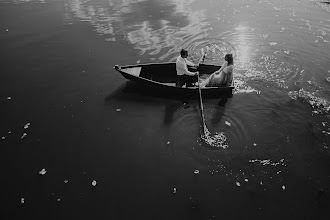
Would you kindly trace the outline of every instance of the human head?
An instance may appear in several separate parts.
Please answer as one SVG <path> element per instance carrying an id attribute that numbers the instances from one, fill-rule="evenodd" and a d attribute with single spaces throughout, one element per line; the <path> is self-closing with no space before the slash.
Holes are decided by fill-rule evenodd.
<path id="1" fill-rule="evenodd" d="M 229 62 L 227 63 L 229 64 L 233 64 L 233 58 L 232 54 L 226 54 L 225 57 L 225 61 Z"/>
<path id="2" fill-rule="evenodd" d="M 181 57 L 185 58 L 188 57 L 188 51 L 183 49 L 180 51 L 180 53 Z"/>

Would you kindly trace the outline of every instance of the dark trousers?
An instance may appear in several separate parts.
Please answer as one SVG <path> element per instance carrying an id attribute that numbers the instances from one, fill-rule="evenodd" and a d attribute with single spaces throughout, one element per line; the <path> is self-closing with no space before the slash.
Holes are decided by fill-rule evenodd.
<path id="1" fill-rule="evenodd" d="M 193 84 L 198 81 L 198 77 L 197 76 L 181 75 L 179 76 L 178 77 L 177 84 L 176 84 L 178 87 L 182 87 L 185 83 L 186 85 L 186 87 L 191 87 L 195 86 Z"/>

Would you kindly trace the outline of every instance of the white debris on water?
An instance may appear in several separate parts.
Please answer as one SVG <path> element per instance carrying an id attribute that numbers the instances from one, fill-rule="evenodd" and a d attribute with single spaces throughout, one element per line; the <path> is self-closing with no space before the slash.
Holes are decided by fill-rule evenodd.
<path id="1" fill-rule="evenodd" d="M 291 51 L 289 50 L 283 52 L 286 54 L 290 54 Z"/>
<path id="2" fill-rule="evenodd" d="M 303 98 L 307 100 L 309 102 L 312 107 L 314 111 L 311 111 L 315 114 L 326 113 L 330 112 L 330 103 L 327 99 L 319 97 L 318 97 L 313 93 L 307 91 L 303 89 L 298 90 L 300 91 L 292 91 L 288 93 L 289 97 L 294 100 L 296 100 L 299 98 Z"/>
<path id="3" fill-rule="evenodd" d="M 137 60 L 136 63 L 139 64 L 140 62 L 140 60 Z"/>
<path id="4" fill-rule="evenodd" d="M 241 186 L 239 182 L 236 182 L 236 184 L 239 188 Z"/>
<path id="5" fill-rule="evenodd" d="M 173 190 L 173 194 L 176 194 L 177 190 L 174 186 Z"/>
<path id="6" fill-rule="evenodd" d="M 170 141 L 168 141 L 167 144 L 168 146 L 170 143 Z"/>
<path id="7" fill-rule="evenodd" d="M 245 179 L 245 182 L 248 182 L 248 179 Z"/>
<path id="8" fill-rule="evenodd" d="M 282 189 L 285 190 L 286 186 L 285 188 L 285 185 L 282 185 Z"/>
<path id="9" fill-rule="evenodd" d="M 41 175 L 45 175 L 47 171 L 46 171 L 44 167 L 41 171 L 39 171 L 40 176 Z"/>
<path id="10" fill-rule="evenodd" d="M 22 134 L 21 139 L 25 138 L 27 135 L 27 133 L 23 133 L 23 136 Z"/>
<path id="11" fill-rule="evenodd" d="M 11 99 L 10 95 L 8 98 L 7 96 L 7 100 L 11 100 Z"/>
<path id="12" fill-rule="evenodd" d="M 21 198 L 21 204 L 24 204 L 25 202 L 25 198 Z"/>
<path id="13" fill-rule="evenodd" d="M 122 110 L 120 109 L 116 109 L 117 112 L 120 112 Z"/>
<path id="14" fill-rule="evenodd" d="M 30 125 L 30 123 L 27 123 L 24 127 L 24 129 L 28 129 Z"/>
<path id="15" fill-rule="evenodd" d="M 260 185 L 263 185 L 263 183 L 264 182 L 260 181 Z"/>
<path id="16" fill-rule="evenodd" d="M 274 46 L 277 45 L 277 42 L 269 42 L 270 46 Z"/>
<path id="17" fill-rule="evenodd" d="M 5 140 L 6 138 L 6 136 L 4 136 L 3 135 L 2 140 Z"/>
<path id="18" fill-rule="evenodd" d="M 68 180 L 64 180 L 64 182 L 66 185 L 69 181 Z"/>
<path id="19" fill-rule="evenodd" d="M 94 186 L 95 187 L 97 183 L 94 179 L 92 182 L 92 186 Z"/>
<path id="20" fill-rule="evenodd" d="M 249 160 L 250 163 L 256 163 L 256 162 L 261 164 L 264 165 L 269 165 L 274 166 L 281 165 L 285 166 L 284 161 L 284 159 L 282 159 L 278 162 L 273 162 L 269 159 L 263 160 L 254 159 L 256 160 Z"/>
<path id="21" fill-rule="evenodd" d="M 231 123 L 227 121 L 225 121 L 225 123 L 227 126 L 231 126 Z"/>
<path id="22" fill-rule="evenodd" d="M 255 143 L 252 145 L 257 146 L 257 144 Z"/>
<path id="23" fill-rule="evenodd" d="M 198 175 L 199 174 L 199 170 L 196 169 L 194 172 L 195 175 Z"/>

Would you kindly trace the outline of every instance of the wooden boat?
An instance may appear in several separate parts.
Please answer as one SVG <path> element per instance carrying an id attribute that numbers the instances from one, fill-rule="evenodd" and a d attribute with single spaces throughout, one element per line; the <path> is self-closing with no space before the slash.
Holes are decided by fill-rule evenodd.
<path id="1" fill-rule="evenodd" d="M 179 98 L 185 97 L 189 99 L 199 99 L 199 87 L 180 87 L 176 86 L 177 81 L 178 79 L 176 71 L 176 63 L 155 63 L 153 64 L 144 64 L 121 66 L 116 65 L 114 68 L 120 73 L 127 79 L 135 82 L 148 92 L 151 93 L 157 93 L 161 95 L 173 96 Z M 201 88 L 202 98 L 221 98 L 225 97 L 229 98 L 233 96 L 234 82 L 232 82 L 232 85 L 228 87 L 211 87 Z M 200 64 L 198 68 L 199 73 L 201 78 L 205 78 L 212 73 L 219 69 L 221 66 L 205 64 Z"/>

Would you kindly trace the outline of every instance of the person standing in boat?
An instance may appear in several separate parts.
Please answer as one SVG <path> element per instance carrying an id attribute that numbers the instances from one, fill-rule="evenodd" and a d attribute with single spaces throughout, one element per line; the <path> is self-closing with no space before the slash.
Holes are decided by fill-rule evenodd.
<path id="1" fill-rule="evenodd" d="M 226 87 L 231 85 L 233 78 L 233 71 L 234 65 L 233 58 L 232 54 L 226 54 L 224 60 L 225 58 L 225 61 L 219 70 L 218 70 L 213 73 L 207 78 L 205 80 L 201 80 L 200 85 L 200 87 Z"/>
<path id="2" fill-rule="evenodd" d="M 198 71 L 194 72 L 192 72 L 188 70 L 188 66 L 191 67 L 195 69 L 197 69 L 198 65 L 196 65 L 187 59 L 188 55 L 188 51 L 187 51 L 183 49 L 180 52 L 180 57 L 179 55 L 176 61 L 176 69 L 178 77 L 177 84 L 178 88 L 179 87 L 185 86 L 183 85 L 186 84 L 186 87 L 192 87 L 194 84 L 198 79 L 197 74 L 198 76 Z"/>

